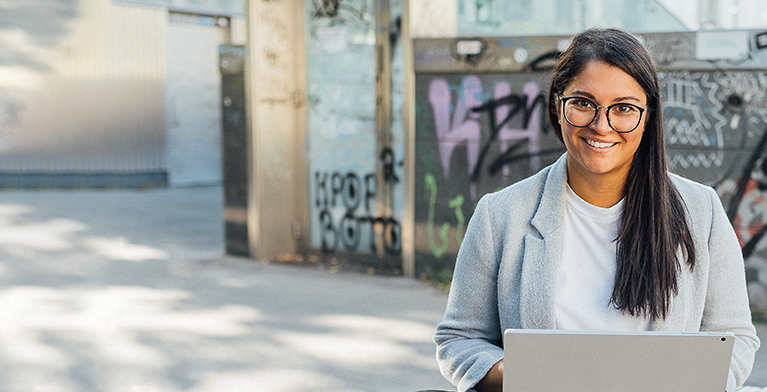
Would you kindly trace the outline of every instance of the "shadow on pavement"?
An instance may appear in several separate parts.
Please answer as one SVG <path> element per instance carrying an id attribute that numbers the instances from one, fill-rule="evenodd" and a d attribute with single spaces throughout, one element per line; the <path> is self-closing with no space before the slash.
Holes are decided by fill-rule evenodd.
<path id="1" fill-rule="evenodd" d="M 192 188 L 137 191 L 0 191 L 0 308 L 5 320 L 0 327 L 0 392 L 10 391 L 408 391 L 426 387 L 451 388 L 437 371 L 431 335 L 444 310 L 446 295 L 422 283 L 408 279 L 322 271 L 224 257 L 221 188 Z"/>

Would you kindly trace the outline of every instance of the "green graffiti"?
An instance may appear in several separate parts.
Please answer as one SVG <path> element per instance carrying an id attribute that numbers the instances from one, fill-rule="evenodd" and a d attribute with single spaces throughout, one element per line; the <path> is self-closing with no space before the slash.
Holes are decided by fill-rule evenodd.
<path id="1" fill-rule="evenodd" d="M 464 227 L 465 219 L 464 215 L 462 211 L 462 207 L 464 202 L 464 195 L 458 195 L 453 199 L 449 202 L 448 206 L 454 209 L 457 220 L 456 240 L 459 245 L 462 243 L 464 232 Z"/>
<path id="2" fill-rule="evenodd" d="M 445 254 L 449 246 L 448 233 L 450 228 L 450 224 L 446 222 L 442 224 L 439 230 L 439 237 L 441 244 L 438 245 L 434 235 L 435 227 L 436 205 L 438 192 L 436 179 L 431 173 L 427 173 L 425 177 L 425 184 L 427 195 L 429 199 L 429 206 L 427 232 L 430 249 L 435 257 L 439 258 Z M 463 195 L 459 195 L 449 201 L 448 206 L 454 209 L 457 221 L 456 242 L 460 245 L 462 242 L 464 233 L 465 217 L 462 211 L 462 207 L 465 200 Z"/>
<path id="3" fill-rule="evenodd" d="M 429 244 L 433 254 L 436 258 L 440 258 L 447 251 L 448 245 L 448 241 L 447 236 L 449 228 L 449 223 L 444 223 L 442 224 L 439 235 L 442 243 L 441 246 L 437 246 L 434 236 L 434 224 L 436 211 L 437 191 L 437 187 L 436 180 L 432 174 L 427 173 L 425 179 L 425 186 L 428 193 L 429 191 L 429 207 L 427 232 Z"/>

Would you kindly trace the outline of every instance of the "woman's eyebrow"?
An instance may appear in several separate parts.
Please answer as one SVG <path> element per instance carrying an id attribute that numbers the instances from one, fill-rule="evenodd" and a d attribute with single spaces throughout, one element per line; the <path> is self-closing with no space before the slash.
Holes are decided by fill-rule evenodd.
<path id="1" fill-rule="evenodd" d="M 627 101 L 627 100 L 631 101 L 635 101 L 639 103 L 641 103 L 641 101 L 639 98 L 632 96 L 624 96 L 620 97 L 616 97 L 618 98 L 614 99 L 614 102 Z"/>
<path id="2" fill-rule="evenodd" d="M 578 95 L 580 96 L 584 96 L 587 98 L 592 99 L 590 100 L 595 100 L 595 97 L 590 93 L 585 91 L 579 90 L 575 90 L 568 94 L 568 96 Z"/>
<path id="3" fill-rule="evenodd" d="M 578 95 L 583 96 L 592 100 L 593 101 L 597 101 L 594 95 L 586 91 L 580 90 L 575 90 L 567 95 L 571 96 L 574 95 Z M 634 101 L 639 103 L 643 102 L 639 98 L 632 96 L 621 96 L 614 99 L 613 98 L 613 102 Z"/>

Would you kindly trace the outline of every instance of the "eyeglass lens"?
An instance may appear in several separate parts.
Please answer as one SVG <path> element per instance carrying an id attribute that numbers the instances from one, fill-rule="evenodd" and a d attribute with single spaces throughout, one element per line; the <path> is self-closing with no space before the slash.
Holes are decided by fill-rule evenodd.
<path id="1" fill-rule="evenodd" d="M 632 104 L 620 103 L 607 106 L 607 116 L 608 122 L 613 129 L 619 132 L 629 132 L 635 129 L 638 125 L 641 119 L 642 109 Z M 593 102 L 584 98 L 572 97 L 574 98 L 565 98 L 564 105 L 564 110 L 565 118 L 573 125 L 579 127 L 585 127 L 591 124 L 595 120 L 598 113 L 598 106 Z"/>

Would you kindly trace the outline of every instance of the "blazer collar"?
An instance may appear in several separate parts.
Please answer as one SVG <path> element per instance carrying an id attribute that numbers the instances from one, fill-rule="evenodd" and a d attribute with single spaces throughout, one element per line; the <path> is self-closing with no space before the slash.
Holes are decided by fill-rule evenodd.
<path id="1" fill-rule="evenodd" d="M 564 208 L 567 177 L 567 153 L 564 153 L 552 166 L 545 181 L 542 194 L 540 198 L 539 205 L 530 223 L 545 237 L 563 224 L 564 220 Z"/>
<path id="2" fill-rule="evenodd" d="M 556 329 L 555 311 L 554 307 L 558 261 L 561 257 L 562 233 L 565 211 L 565 197 L 567 173 L 567 157 L 565 153 L 552 165 L 545 178 L 541 195 L 531 223 L 541 235 L 529 234 L 525 236 L 523 263 L 520 284 L 520 311 L 522 328 L 538 329 Z"/>

